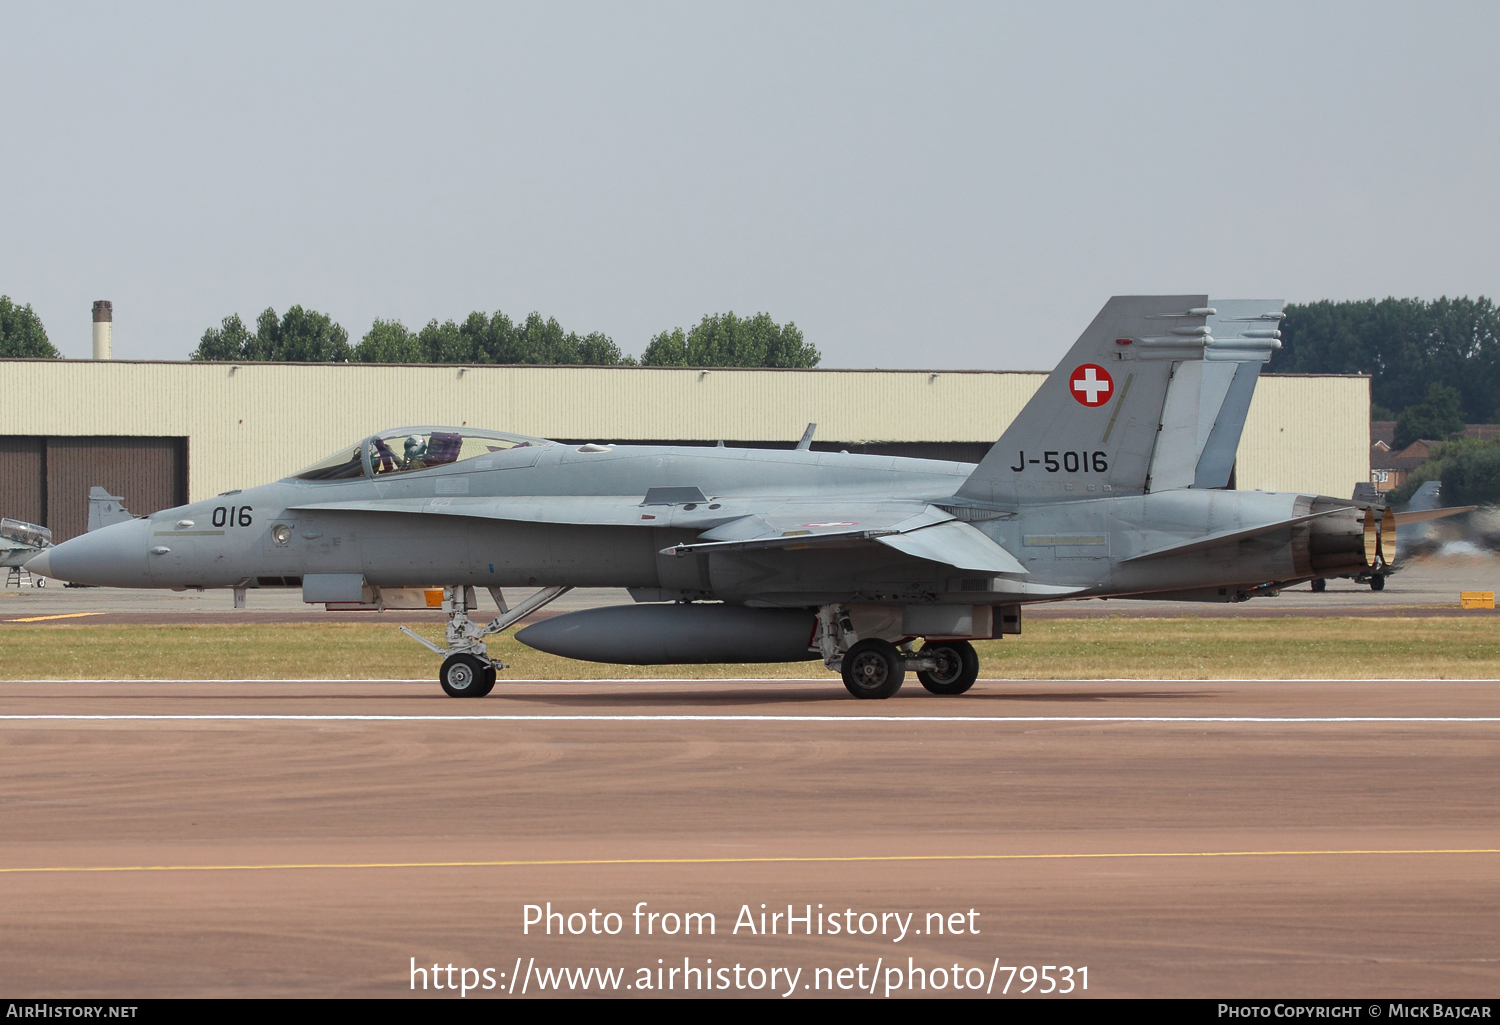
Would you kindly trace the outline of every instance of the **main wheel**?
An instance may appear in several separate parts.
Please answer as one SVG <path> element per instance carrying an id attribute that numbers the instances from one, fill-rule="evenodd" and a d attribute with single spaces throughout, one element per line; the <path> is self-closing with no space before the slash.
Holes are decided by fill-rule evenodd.
<path id="1" fill-rule="evenodd" d="M 46 585 L 46 578 L 42 577 L 34 578 L 33 584 L 34 588 L 44 588 Z"/>
<path id="2" fill-rule="evenodd" d="M 896 694 L 904 681 L 905 661 L 899 650 L 891 643 L 877 639 L 867 639 L 852 646 L 842 659 L 842 675 L 847 690 L 858 699 L 886 699 Z"/>
<path id="3" fill-rule="evenodd" d="M 1385 576 L 1382 574 L 1373 574 L 1370 579 L 1370 587 L 1372 591 L 1383 591 L 1385 584 Z"/>
<path id="4" fill-rule="evenodd" d="M 493 664 L 489 664 L 484 667 L 484 673 L 481 679 L 481 689 L 473 696 L 480 697 L 487 696 L 493 689 L 497 680 L 497 672 Z"/>
<path id="5" fill-rule="evenodd" d="M 1310 583 L 1312 592 L 1324 592 L 1328 583 L 1325 578 L 1313 578 Z"/>
<path id="6" fill-rule="evenodd" d="M 469 654 L 456 654 L 447 658 L 441 667 L 439 679 L 444 692 L 452 697 L 483 697 L 489 690 L 485 683 L 486 677 L 485 670 L 490 668 L 477 657 Z"/>
<path id="7" fill-rule="evenodd" d="M 927 691 L 937 695 L 959 695 L 971 688 L 979 674 L 979 658 L 971 643 L 964 641 L 925 642 L 918 654 L 932 656 L 938 665 L 932 670 L 918 670 L 917 677 Z"/>

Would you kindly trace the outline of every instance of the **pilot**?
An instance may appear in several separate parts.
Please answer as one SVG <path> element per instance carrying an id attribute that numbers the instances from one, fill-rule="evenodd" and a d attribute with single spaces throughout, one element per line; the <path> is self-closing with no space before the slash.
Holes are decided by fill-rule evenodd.
<path id="1" fill-rule="evenodd" d="M 396 471 L 396 461 L 394 453 L 383 439 L 376 437 L 372 443 L 378 458 L 374 471 L 377 475 Z"/>
<path id="2" fill-rule="evenodd" d="M 426 465 L 423 461 L 427 451 L 427 445 L 424 439 L 417 435 L 411 435 L 406 439 L 404 447 L 404 469 L 421 469 Z"/>

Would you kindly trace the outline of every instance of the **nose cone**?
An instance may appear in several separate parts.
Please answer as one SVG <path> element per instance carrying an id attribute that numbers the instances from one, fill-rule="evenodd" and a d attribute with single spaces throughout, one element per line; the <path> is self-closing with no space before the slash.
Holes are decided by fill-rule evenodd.
<path id="1" fill-rule="evenodd" d="M 102 586 L 129 587 L 152 587 L 148 566 L 148 547 L 151 525 L 147 519 L 133 519 L 84 534 L 49 549 L 27 563 L 27 569 L 34 574 L 70 582 Z"/>
<path id="2" fill-rule="evenodd" d="M 23 568 L 33 575 L 43 577 L 55 577 L 50 568 L 49 552 L 44 552 L 25 563 Z"/>

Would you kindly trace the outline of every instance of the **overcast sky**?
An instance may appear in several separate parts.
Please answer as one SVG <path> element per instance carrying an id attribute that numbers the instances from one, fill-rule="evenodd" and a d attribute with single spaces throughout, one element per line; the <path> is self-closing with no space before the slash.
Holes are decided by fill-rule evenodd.
<path id="1" fill-rule="evenodd" d="M 1221 297 L 1351 298 L 1500 292 L 1500 74 L 1495 55 L 1500 3 L 1040 3 L 454 4 L 22 4 L 0 0 L 0 292 L 34 305 L 64 356 L 89 356 L 91 301 L 112 299 L 118 359 L 182 359 L 223 316 L 299 304 L 328 312 L 358 340 L 377 316 L 417 325 L 478 310 L 554 315 L 568 330 L 605 332 L 634 354 L 657 332 L 725 309 L 795 321 L 832 367 L 1050 368 L 1110 294 L 1201 291 Z"/>

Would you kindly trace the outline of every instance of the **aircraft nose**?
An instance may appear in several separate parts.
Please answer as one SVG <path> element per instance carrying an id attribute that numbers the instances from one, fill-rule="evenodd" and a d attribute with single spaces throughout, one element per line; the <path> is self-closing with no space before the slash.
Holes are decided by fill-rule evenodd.
<path id="1" fill-rule="evenodd" d="M 42 553 L 25 563 L 23 568 L 34 576 L 55 578 L 50 566 L 49 551 L 43 551 Z"/>
<path id="2" fill-rule="evenodd" d="M 131 587 L 151 587 L 147 552 L 151 526 L 148 519 L 132 519 L 81 535 L 47 550 L 26 564 L 26 568 L 34 574 L 70 582 L 102 586 Z"/>

